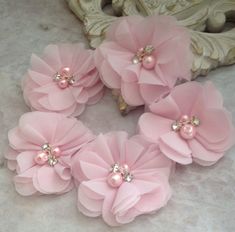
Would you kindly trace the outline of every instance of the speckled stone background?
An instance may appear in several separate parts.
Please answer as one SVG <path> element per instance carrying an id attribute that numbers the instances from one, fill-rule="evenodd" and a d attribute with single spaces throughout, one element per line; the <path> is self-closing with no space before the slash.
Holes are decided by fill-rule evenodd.
<path id="1" fill-rule="evenodd" d="M 7 145 L 7 131 L 16 125 L 20 116 L 29 110 L 23 100 L 20 85 L 21 79 L 28 67 L 31 53 L 39 54 L 48 43 L 87 41 L 83 35 L 81 25 L 68 8 L 64 0 L 0 0 L 0 148 L 0 232 L 64 232 L 88 232 L 92 231 L 105 232 L 111 231 L 150 232 L 235 232 L 235 148 L 229 151 L 219 163 L 209 168 L 202 168 L 196 165 L 177 167 L 176 175 L 171 181 L 173 196 L 166 207 L 154 215 L 138 217 L 134 222 L 119 228 L 111 228 L 105 225 L 101 219 L 89 219 L 76 210 L 76 190 L 62 196 L 22 197 L 16 193 L 12 181 L 13 174 L 6 167 L 3 156 Z M 133 135 L 138 117 L 142 113 L 141 109 L 132 113 L 124 118 L 120 116 L 108 90 L 100 103 L 93 107 L 89 107 L 81 117 L 85 124 L 91 128 L 97 133 L 113 130 L 125 130 Z M 219 69 L 209 74 L 208 79 L 212 80 L 223 94 L 226 107 L 232 112 L 235 120 L 235 66 Z M 204 81 L 203 77 L 200 81 Z"/>

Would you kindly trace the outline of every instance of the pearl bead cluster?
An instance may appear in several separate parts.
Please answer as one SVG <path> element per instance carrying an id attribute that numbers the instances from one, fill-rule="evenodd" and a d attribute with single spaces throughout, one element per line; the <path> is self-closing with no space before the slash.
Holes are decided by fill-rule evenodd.
<path id="1" fill-rule="evenodd" d="M 188 140 L 194 138 L 194 137 L 196 133 L 196 127 L 200 125 L 200 121 L 197 117 L 193 116 L 190 119 L 188 115 L 183 115 L 180 119 L 179 121 L 175 121 L 171 126 L 172 130 L 180 133 L 181 137 Z"/>
<path id="2" fill-rule="evenodd" d="M 46 143 L 41 146 L 42 150 L 38 152 L 38 153 L 34 160 L 39 165 L 45 165 L 43 164 L 47 163 L 51 166 L 53 166 L 58 163 L 58 158 L 61 154 L 61 151 L 59 147 L 53 148 L 47 143 Z"/>
<path id="3" fill-rule="evenodd" d="M 154 47 L 151 45 L 147 45 L 143 48 L 140 48 L 137 52 L 132 59 L 132 63 L 135 64 L 142 63 L 143 67 L 147 69 L 151 69 L 154 68 L 156 62 L 154 56 L 152 54 L 154 50 Z"/>
<path id="4" fill-rule="evenodd" d="M 133 178 L 133 176 L 130 172 L 129 168 L 127 164 L 125 164 L 121 166 L 120 165 L 115 163 L 116 164 L 112 165 L 109 176 L 108 175 L 107 181 L 110 186 L 115 188 L 120 186 L 123 182 L 123 181 L 127 182 L 131 182 Z"/>
<path id="5" fill-rule="evenodd" d="M 64 89 L 74 84 L 75 82 L 73 75 L 71 75 L 71 71 L 69 67 L 65 67 L 60 70 L 60 71 L 55 74 L 54 79 L 54 80 L 61 89 Z"/>

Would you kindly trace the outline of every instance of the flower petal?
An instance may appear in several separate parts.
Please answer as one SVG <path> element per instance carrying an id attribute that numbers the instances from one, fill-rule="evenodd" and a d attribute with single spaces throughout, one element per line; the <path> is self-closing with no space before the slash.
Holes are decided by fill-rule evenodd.
<path id="1" fill-rule="evenodd" d="M 139 133 L 145 136 L 150 139 L 154 142 L 157 142 L 160 136 L 170 131 L 171 131 L 171 125 L 173 121 L 159 116 L 151 113 L 143 113 L 139 119 L 138 124 Z"/>
<path id="2" fill-rule="evenodd" d="M 142 96 L 140 94 L 139 86 L 138 84 L 133 82 L 134 83 L 122 82 L 121 87 L 122 96 L 127 104 L 134 106 L 143 105 L 144 103 Z"/>
<path id="3" fill-rule="evenodd" d="M 35 194 L 37 191 L 34 185 L 33 184 L 32 178 L 34 174 L 37 170 L 39 167 L 37 166 L 35 166 L 20 174 L 15 176 L 14 179 L 15 187 L 17 192 L 21 195 L 25 196 L 29 196 Z"/>
<path id="4" fill-rule="evenodd" d="M 85 176 L 89 179 L 103 178 L 107 177 L 108 173 L 109 173 L 108 169 L 106 169 L 97 165 L 82 161 L 80 161 L 80 166 L 82 171 Z"/>
<path id="5" fill-rule="evenodd" d="M 195 139 L 189 141 L 189 145 L 192 151 L 193 160 L 197 163 L 201 164 L 199 165 L 207 166 L 211 165 L 218 161 L 219 159 L 223 157 L 224 154 L 222 153 L 217 153 L 213 151 L 208 150 L 201 144 Z"/>
<path id="6" fill-rule="evenodd" d="M 101 214 L 102 210 L 103 200 L 91 199 L 93 198 L 88 197 L 86 193 L 83 185 L 81 184 L 78 189 L 78 197 L 79 201 L 82 205 L 84 207 L 90 211 L 96 214 L 95 215 L 95 216 L 99 216 Z"/>
<path id="7" fill-rule="evenodd" d="M 49 166 L 41 166 L 37 171 L 36 177 L 37 181 L 37 183 L 33 183 L 37 185 L 35 186 L 40 192 L 40 189 L 48 193 L 59 193 L 63 191 L 67 188 L 70 183 L 70 181 L 66 181 L 61 178 L 56 172 L 54 168 Z"/>
<path id="8" fill-rule="evenodd" d="M 230 127 L 231 125 L 225 111 L 222 109 L 206 109 L 208 110 L 201 111 L 199 116 L 201 122 L 197 129 L 197 133 L 203 138 L 207 141 L 211 143 L 217 143 L 224 140 L 224 139 L 228 138 L 228 137 L 230 133 Z"/>
<path id="9" fill-rule="evenodd" d="M 122 214 L 124 213 L 135 205 L 140 199 L 140 195 L 134 184 L 124 182 L 119 188 L 116 195 L 111 211 L 114 213 L 112 214 Z"/>
<path id="10" fill-rule="evenodd" d="M 17 161 L 17 174 L 22 173 L 31 168 L 35 165 L 36 165 L 36 164 L 34 160 L 35 156 L 36 158 L 37 153 L 34 151 L 26 151 L 22 152 L 18 155 L 16 159 Z"/>
<path id="11" fill-rule="evenodd" d="M 159 140 L 159 145 L 160 149 L 163 153 L 165 155 L 170 159 L 171 159 L 176 162 L 183 164 L 187 164 L 192 163 L 191 151 L 187 143 L 182 139 L 180 137 L 178 134 L 178 133 L 172 131 L 162 135 Z"/>
<path id="12" fill-rule="evenodd" d="M 141 95 L 146 103 L 149 105 L 150 104 L 161 99 L 164 96 L 169 93 L 170 89 L 166 86 L 156 85 L 144 84 L 140 84 L 140 91 Z"/>
<path id="13" fill-rule="evenodd" d="M 41 73 L 45 75 L 52 76 L 52 78 L 55 73 L 55 70 L 48 64 L 42 59 L 37 56 L 33 54 L 32 53 L 31 60 L 31 70 L 32 70 L 36 72 Z"/>
<path id="14" fill-rule="evenodd" d="M 160 116 L 168 118 L 168 119 L 177 120 L 180 118 L 181 114 L 180 110 L 178 106 L 172 97 L 173 96 L 168 95 L 168 96 L 160 101 L 157 102 L 150 105 L 149 107 L 151 112 Z"/>

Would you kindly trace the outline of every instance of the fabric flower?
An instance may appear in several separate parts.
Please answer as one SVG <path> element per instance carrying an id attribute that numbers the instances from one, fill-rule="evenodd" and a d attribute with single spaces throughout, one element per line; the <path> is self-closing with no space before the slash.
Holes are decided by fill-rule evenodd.
<path id="1" fill-rule="evenodd" d="M 78 116 L 84 111 L 86 103 L 87 105 L 94 104 L 99 101 L 103 94 L 103 85 L 100 80 L 99 75 L 94 63 L 93 52 L 92 50 L 86 50 L 82 44 L 61 44 L 57 45 L 50 45 L 45 48 L 42 58 L 39 57 L 33 54 L 31 58 L 31 67 L 24 79 L 22 85 L 25 101 L 32 109 L 40 111 L 63 113 L 67 116 Z"/>
<path id="2" fill-rule="evenodd" d="M 108 30 L 104 42 L 98 48 L 95 53 L 95 62 L 103 81 L 106 86 L 112 89 L 119 89 L 126 103 L 131 106 L 148 105 L 154 101 L 156 101 L 169 92 L 175 85 L 177 81 L 183 79 L 190 80 L 191 76 L 192 56 L 190 49 L 190 36 L 186 29 L 177 25 L 177 21 L 173 17 L 167 16 L 155 16 L 144 17 L 138 16 L 133 16 L 123 17 L 112 24 Z"/>
<path id="3" fill-rule="evenodd" d="M 38 193 L 45 194 L 59 194 L 67 192 L 73 188 L 73 180 L 71 174 L 71 156 L 81 148 L 85 144 L 92 140 L 94 137 L 90 131 L 79 121 L 74 118 L 67 118 L 63 115 L 55 113 L 39 112 L 25 113 L 20 119 L 18 126 L 11 130 L 8 133 L 10 147 L 9 152 L 5 155 L 8 160 L 8 167 L 12 170 L 16 170 L 17 174 L 14 178 L 15 186 L 18 193 L 25 196 Z"/>
<path id="4" fill-rule="evenodd" d="M 123 132 L 111 132 L 104 135 L 100 135 L 92 142 L 87 145 L 79 152 L 73 156 L 72 172 L 76 181 L 80 183 L 78 190 L 78 208 L 84 214 L 91 217 L 96 217 L 102 215 L 105 222 L 111 226 L 116 226 L 130 222 L 138 215 L 154 212 L 165 205 L 169 199 L 171 194 L 168 182 L 168 178 L 172 165 L 170 160 L 160 153 L 158 146 L 147 141 L 141 136 L 136 136 L 129 139 L 127 133 Z"/>
<path id="5" fill-rule="evenodd" d="M 223 106 L 222 96 L 220 94 L 215 88 L 211 82 L 207 82 L 204 86 L 196 82 L 190 82 L 178 86 L 164 99 L 156 103 L 150 104 L 150 113 L 144 113 L 140 118 L 138 124 L 140 133 L 159 144 L 160 150 L 169 158 L 181 164 L 188 164 L 194 161 L 199 164 L 205 166 L 211 165 L 218 161 L 224 154 L 234 143 L 235 139 L 234 134 L 234 128 L 231 119 L 231 115 Z"/>

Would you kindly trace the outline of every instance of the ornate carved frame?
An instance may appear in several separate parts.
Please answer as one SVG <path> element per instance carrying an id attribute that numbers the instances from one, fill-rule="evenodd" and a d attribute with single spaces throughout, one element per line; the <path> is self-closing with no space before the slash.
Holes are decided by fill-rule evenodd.
<path id="1" fill-rule="evenodd" d="M 235 29 L 227 27 L 230 23 L 235 22 L 235 0 L 66 0 L 71 9 L 84 24 L 84 30 L 86 35 L 89 40 L 91 47 L 97 47 L 103 39 L 107 28 L 114 20 L 123 15 L 127 15 L 140 14 L 145 16 L 154 14 L 155 13 L 175 16 L 178 20 L 180 24 L 188 28 L 191 34 L 191 48 L 194 55 L 194 59 L 192 67 L 192 76 L 195 78 L 200 75 L 207 75 L 209 71 L 220 66 L 234 64 L 235 62 Z M 127 109 L 121 98 L 119 100 L 119 107 L 122 113 L 121 106 L 127 113 Z M 109 14 L 104 11 L 106 5 L 111 5 L 112 14 Z"/>

